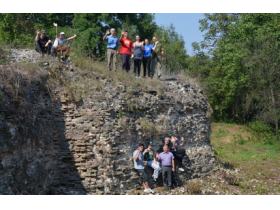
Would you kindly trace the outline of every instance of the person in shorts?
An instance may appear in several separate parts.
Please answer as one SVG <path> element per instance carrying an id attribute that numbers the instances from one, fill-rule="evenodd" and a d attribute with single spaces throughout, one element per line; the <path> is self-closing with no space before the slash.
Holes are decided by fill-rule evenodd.
<path id="1" fill-rule="evenodd" d="M 147 175 L 145 171 L 145 167 L 144 164 L 146 164 L 146 161 L 144 161 L 143 150 L 144 146 L 143 144 L 139 144 L 137 150 L 134 151 L 133 154 L 134 167 L 138 173 L 140 177 L 144 187 L 144 192 L 153 193 L 155 192 L 149 188 L 147 180 Z"/>

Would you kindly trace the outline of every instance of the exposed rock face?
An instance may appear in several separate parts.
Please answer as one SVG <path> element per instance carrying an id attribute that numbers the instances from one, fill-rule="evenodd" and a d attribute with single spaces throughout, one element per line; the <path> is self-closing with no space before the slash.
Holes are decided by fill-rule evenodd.
<path id="1" fill-rule="evenodd" d="M 216 159 L 210 141 L 210 119 L 207 113 L 209 107 L 204 96 L 198 87 L 190 84 L 187 80 L 183 81 L 170 80 L 164 81 L 164 86 L 160 93 L 151 87 L 127 87 L 120 83 L 116 84 L 105 78 L 100 78 L 100 83 L 103 87 L 102 91 L 97 91 L 78 103 L 72 102 L 58 90 L 53 90 L 51 95 L 46 85 L 49 73 L 45 70 L 41 70 L 30 78 L 25 74 L 17 73 L 17 70 L 2 65 L 0 70 L 1 78 L 10 73 L 15 76 L 6 76 L 7 82 L 1 82 L 0 87 L 0 107 L 0 194 L 118 194 L 127 190 L 140 187 L 138 174 L 134 169 L 132 158 L 132 153 L 140 142 L 146 145 L 147 141 L 153 141 L 155 151 L 161 145 L 164 137 L 174 133 L 185 137 L 186 157 L 183 161 L 185 172 L 176 172 L 177 181 L 203 176 L 212 171 L 216 163 Z M 149 182 L 152 187 L 151 177 L 149 175 Z M 151 174 L 151 170 L 147 168 L 148 173 Z M 70 68 L 66 64 L 65 69 Z"/>

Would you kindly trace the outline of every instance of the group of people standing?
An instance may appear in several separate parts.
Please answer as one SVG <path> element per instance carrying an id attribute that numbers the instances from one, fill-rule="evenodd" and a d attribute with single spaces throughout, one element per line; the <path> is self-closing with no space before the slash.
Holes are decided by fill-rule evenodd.
<path id="1" fill-rule="evenodd" d="M 148 146 L 145 150 L 143 144 L 139 144 L 137 149 L 133 153 L 134 166 L 140 177 L 144 187 L 144 192 L 155 193 L 149 186 L 147 180 L 147 175 L 145 169 L 145 164 L 154 169 L 152 177 L 155 182 L 162 172 L 163 185 L 167 187 L 170 191 L 173 185 L 176 187 L 177 185 L 176 181 L 174 177 L 175 169 L 175 164 L 174 159 L 178 160 L 178 170 L 184 171 L 182 161 L 185 155 L 185 149 L 183 148 L 184 142 L 184 136 L 179 141 L 179 135 L 173 134 L 171 138 L 167 137 L 163 141 L 164 143 L 158 150 L 155 155 L 153 148 L 152 150 L 153 144 L 150 140 L 148 143 Z"/>
<path id="2" fill-rule="evenodd" d="M 144 72 L 143 76 L 146 77 L 146 70 L 148 70 L 148 78 L 151 79 L 155 74 L 155 70 L 157 70 L 157 76 L 159 79 L 162 75 L 162 62 L 164 59 L 164 49 L 161 43 L 157 39 L 157 37 L 153 37 L 154 46 L 149 44 L 149 40 L 145 38 L 145 41 L 140 42 L 140 36 L 138 35 L 134 36 L 136 41 L 133 43 L 131 39 L 128 38 L 128 31 L 122 31 L 119 39 L 115 34 L 116 31 L 113 27 L 111 30 L 107 30 L 105 36 L 103 37 L 103 41 L 107 41 L 107 51 L 108 69 L 111 70 L 111 63 L 113 66 L 114 71 L 117 71 L 117 56 L 119 53 L 119 45 L 121 45 L 121 49 L 120 51 L 122 63 L 122 70 L 125 70 L 127 73 L 130 69 L 130 62 L 131 58 L 134 59 L 134 73 L 136 77 L 140 77 L 142 59 L 143 61 Z"/>

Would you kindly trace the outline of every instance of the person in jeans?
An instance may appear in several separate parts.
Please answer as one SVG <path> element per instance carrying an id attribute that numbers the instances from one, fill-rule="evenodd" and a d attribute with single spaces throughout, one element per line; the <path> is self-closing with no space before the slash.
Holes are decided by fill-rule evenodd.
<path id="1" fill-rule="evenodd" d="M 126 70 L 127 73 L 130 69 L 130 60 L 132 56 L 133 58 L 133 45 L 132 41 L 128 38 L 128 31 L 122 31 L 120 36 L 119 41 L 121 44 L 122 45 L 120 53 L 121 54 L 122 62 L 122 70 Z"/>
<path id="2" fill-rule="evenodd" d="M 143 153 L 145 161 L 147 161 L 147 165 L 154 169 L 154 172 L 152 176 L 153 177 L 153 181 L 156 181 L 157 177 L 158 178 L 160 171 L 161 170 L 159 165 L 156 160 L 153 149 L 152 150 L 153 144 L 150 140 L 148 143 L 148 147 Z"/>
<path id="3" fill-rule="evenodd" d="M 164 60 L 164 49 L 162 45 L 157 39 L 158 38 L 154 36 L 153 39 L 153 41 L 155 44 L 153 48 L 152 56 L 152 65 L 151 69 L 152 71 L 152 78 L 155 74 L 155 69 L 157 69 L 157 75 L 159 80 L 162 75 L 162 63 Z"/>
<path id="4" fill-rule="evenodd" d="M 151 73 L 150 69 L 151 61 L 151 54 L 153 47 L 153 46 L 149 44 L 149 40 L 147 39 L 145 39 L 145 43 L 143 57 L 143 61 L 144 73 L 144 77 L 146 77 L 146 69 L 148 69 L 148 79 L 151 79 Z"/>
<path id="5" fill-rule="evenodd" d="M 137 41 L 133 44 L 134 50 L 134 73 L 136 77 L 140 77 L 141 66 L 142 56 L 144 48 L 144 42 L 140 42 L 140 36 L 138 35 L 137 34 L 135 38 L 136 40 Z"/>
<path id="6" fill-rule="evenodd" d="M 63 32 L 61 32 L 59 36 L 58 29 L 58 25 L 57 23 L 53 23 L 53 24 L 56 28 L 56 38 L 52 49 L 54 54 L 57 54 L 57 50 L 59 49 L 60 56 L 63 57 L 63 52 L 66 52 L 65 56 L 65 60 L 68 61 L 72 60 L 69 58 L 70 52 L 70 46 L 66 46 L 62 47 L 63 43 L 65 43 L 65 42 L 73 39 L 77 36 L 76 35 L 75 33 L 74 36 L 67 39 L 65 39 L 65 33 Z"/>
<path id="7" fill-rule="evenodd" d="M 103 41 L 107 41 L 107 55 L 108 65 L 108 69 L 111 70 L 111 63 L 113 63 L 113 68 L 115 72 L 117 69 L 117 56 L 119 52 L 119 40 L 117 36 L 115 36 L 115 29 L 113 28 L 109 31 L 108 29 L 106 32 L 105 36 L 103 37 Z M 112 33 L 111 34 L 111 35 L 108 34 Z"/>
<path id="8" fill-rule="evenodd" d="M 165 145 L 163 147 L 163 152 L 161 153 L 156 155 L 157 160 L 161 161 L 161 165 L 163 166 L 161 168 L 163 180 L 164 187 L 165 186 L 169 188 L 169 190 L 171 190 L 172 182 L 172 172 L 176 171 L 175 170 L 174 159 L 174 157 L 172 153 L 168 151 L 168 147 L 169 146 Z"/>
<path id="9" fill-rule="evenodd" d="M 181 171 L 183 171 L 185 170 L 181 167 L 183 166 L 182 163 L 182 159 L 183 161 L 182 157 L 177 154 L 177 146 L 179 141 L 178 140 L 179 136 L 177 134 L 173 134 L 171 137 L 171 151 L 174 156 L 174 157 L 179 163 L 179 168 L 177 168 Z"/>
<path id="10" fill-rule="evenodd" d="M 41 30 L 41 35 L 40 36 L 40 31 L 38 28 L 37 30 L 37 34 L 35 38 L 35 50 L 40 53 L 40 56 L 43 56 L 45 53 L 47 57 L 48 56 L 51 54 L 52 42 L 46 35 L 46 31 L 45 30 Z"/>
<path id="11" fill-rule="evenodd" d="M 144 192 L 149 192 L 154 193 L 154 191 L 150 189 L 149 185 L 148 187 L 147 176 L 145 171 L 145 167 L 144 164 L 146 164 L 146 161 L 144 161 L 143 150 L 144 146 L 143 144 L 139 144 L 138 147 L 138 149 L 133 152 L 133 155 L 134 167 L 138 173 L 140 177 L 144 187 Z"/>

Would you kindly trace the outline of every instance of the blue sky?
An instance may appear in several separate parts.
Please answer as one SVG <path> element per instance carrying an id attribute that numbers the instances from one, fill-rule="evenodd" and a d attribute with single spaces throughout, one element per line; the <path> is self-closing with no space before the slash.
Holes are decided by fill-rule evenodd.
<path id="1" fill-rule="evenodd" d="M 173 23 L 175 27 L 177 32 L 183 36 L 185 43 L 185 49 L 186 47 L 188 55 L 193 55 L 193 53 L 191 45 L 192 42 L 199 42 L 203 40 L 203 34 L 205 33 L 200 32 L 199 27 L 199 19 L 203 19 L 204 18 L 203 13 L 155 13 L 155 20 L 158 25 L 170 26 L 170 23 Z"/>

